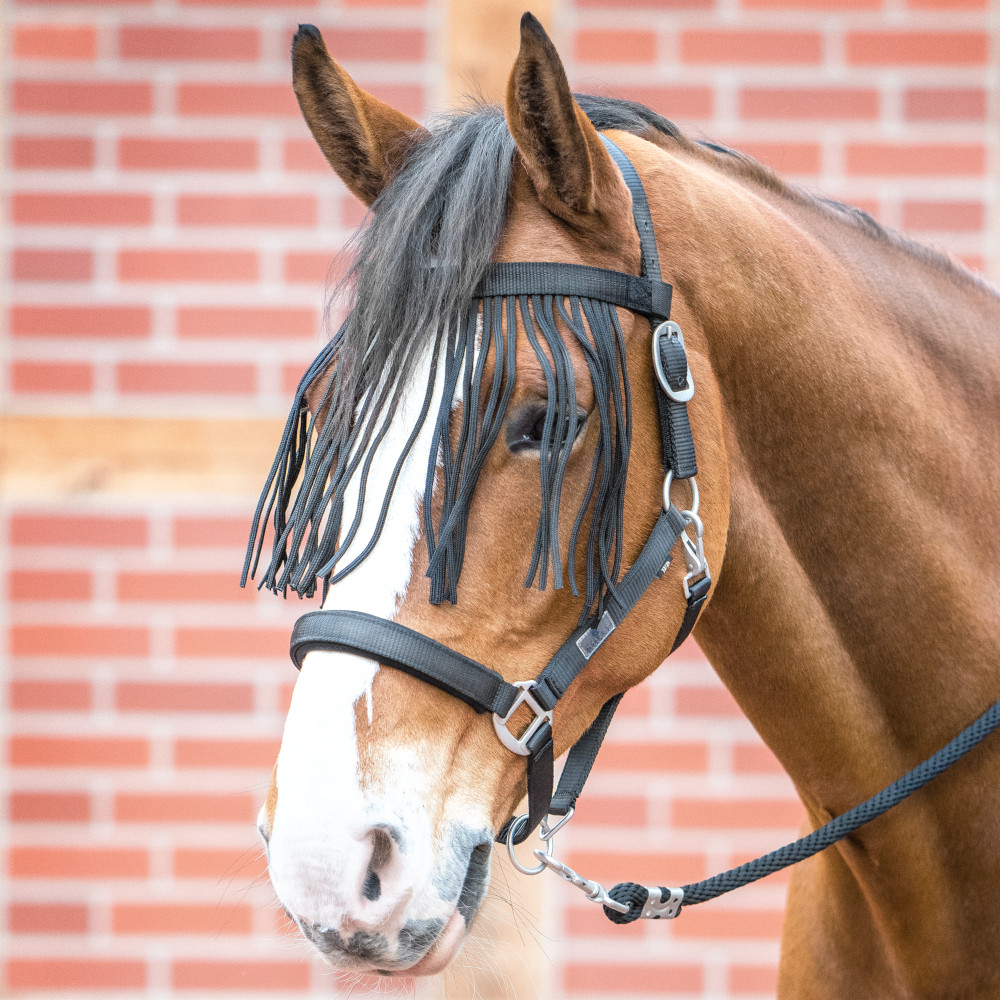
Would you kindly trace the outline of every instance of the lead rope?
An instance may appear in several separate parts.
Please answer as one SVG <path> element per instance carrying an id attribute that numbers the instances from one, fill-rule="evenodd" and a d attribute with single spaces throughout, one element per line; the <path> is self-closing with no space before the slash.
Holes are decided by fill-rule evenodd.
<path id="1" fill-rule="evenodd" d="M 885 813 L 940 775 L 977 746 L 1000 725 L 1000 704 L 998 700 L 946 745 L 924 761 L 871 797 L 806 836 L 744 864 L 701 881 L 675 888 L 660 886 L 649 887 L 630 882 L 618 883 L 608 891 L 599 883 L 584 878 L 553 857 L 553 837 L 571 817 L 572 811 L 551 829 L 544 822 L 539 833 L 546 848 L 533 851 L 541 864 L 535 869 L 529 869 L 514 861 L 522 872 L 533 874 L 549 867 L 584 892 L 588 899 L 602 904 L 607 917 L 614 923 L 625 924 L 640 919 L 676 918 L 684 906 L 705 902 L 770 875 L 819 853 Z"/>

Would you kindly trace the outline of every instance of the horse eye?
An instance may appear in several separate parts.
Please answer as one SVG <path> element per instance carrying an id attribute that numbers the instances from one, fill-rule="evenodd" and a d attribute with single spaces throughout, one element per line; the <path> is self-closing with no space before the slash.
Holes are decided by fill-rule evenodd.
<path id="1" fill-rule="evenodd" d="M 512 414 L 507 423 L 506 442 L 510 451 L 515 454 L 528 451 L 538 451 L 543 438 L 547 407 L 545 403 L 528 404 Z M 580 435 L 586 424 L 587 414 L 585 410 L 578 410 L 575 417 L 568 418 L 574 423 L 570 436 L 575 441 Z"/>

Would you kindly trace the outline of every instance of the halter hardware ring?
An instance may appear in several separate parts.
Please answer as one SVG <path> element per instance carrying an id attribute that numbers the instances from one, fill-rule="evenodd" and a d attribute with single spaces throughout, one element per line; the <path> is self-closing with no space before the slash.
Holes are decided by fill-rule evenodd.
<path id="1" fill-rule="evenodd" d="M 514 839 L 521 829 L 529 820 L 529 814 L 525 813 L 516 817 L 510 825 L 507 835 L 506 844 L 510 861 L 519 872 L 526 875 L 538 875 L 548 867 L 543 860 L 534 868 L 527 867 L 519 860 L 514 850 Z M 544 853 L 536 850 L 536 855 L 542 857 L 551 857 L 553 848 L 552 843 L 553 831 L 549 834 L 548 838 L 544 838 L 546 846 Z"/>
<path id="2" fill-rule="evenodd" d="M 502 744 L 511 751 L 522 756 L 530 756 L 528 745 L 533 737 L 543 725 L 552 723 L 552 710 L 545 710 L 531 693 L 536 684 L 535 680 L 512 682 L 520 691 L 512 705 L 504 716 L 493 713 L 493 722 L 496 733 Z M 530 708 L 534 715 L 521 737 L 517 737 L 506 727 L 514 712 L 523 704 Z"/>
<path id="3" fill-rule="evenodd" d="M 652 340 L 652 354 L 654 367 L 658 382 L 666 395 L 675 403 L 686 403 L 692 399 L 695 391 L 694 382 L 689 366 L 687 367 L 685 387 L 678 390 L 673 389 L 669 383 L 661 361 L 659 346 L 660 341 L 664 336 L 677 340 L 683 351 L 684 347 L 684 338 L 680 327 L 676 322 L 668 320 L 657 326 L 653 333 Z"/>
<path id="4" fill-rule="evenodd" d="M 700 499 L 699 491 L 696 477 L 693 476 L 683 481 L 690 483 L 692 494 L 692 500 L 690 509 L 681 511 L 690 524 L 689 514 L 693 519 L 697 517 L 699 509 Z M 671 505 L 670 492 L 671 486 L 674 480 L 674 473 L 671 469 L 666 475 L 663 486 L 663 509 L 668 510 Z"/>

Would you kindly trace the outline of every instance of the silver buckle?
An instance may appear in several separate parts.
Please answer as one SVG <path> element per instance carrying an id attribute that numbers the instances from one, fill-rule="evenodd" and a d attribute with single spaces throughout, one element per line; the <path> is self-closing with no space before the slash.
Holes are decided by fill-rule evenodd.
<path id="1" fill-rule="evenodd" d="M 527 745 L 544 723 L 552 724 L 552 710 L 545 710 L 531 694 L 536 684 L 535 680 L 513 682 L 513 685 L 521 690 L 508 712 L 502 717 L 496 713 L 493 714 L 493 724 L 498 737 L 505 747 L 520 756 L 528 756 L 530 752 Z M 527 705 L 535 715 L 519 739 L 506 726 L 514 712 L 523 704 Z"/>
<path id="2" fill-rule="evenodd" d="M 678 324 L 669 320 L 660 324 L 653 333 L 652 342 L 652 353 L 654 367 L 659 384 L 667 396 L 676 403 L 686 403 L 693 397 L 695 389 L 689 365 L 686 374 L 686 387 L 680 390 L 674 390 L 669 384 L 660 359 L 659 344 L 660 339 L 665 336 L 678 340 L 682 348 L 684 348 L 683 334 Z"/>

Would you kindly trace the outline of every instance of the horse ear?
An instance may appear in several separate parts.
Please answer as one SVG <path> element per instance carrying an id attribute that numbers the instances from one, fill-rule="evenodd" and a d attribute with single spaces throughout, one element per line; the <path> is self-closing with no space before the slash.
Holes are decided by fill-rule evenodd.
<path id="1" fill-rule="evenodd" d="M 551 212 L 574 226 L 588 229 L 596 216 L 603 214 L 610 199 L 618 208 L 627 196 L 619 174 L 593 125 L 572 96 L 564 68 L 555 47 L 536 18 L 526 11 L 521 20 L 521 42 L 519 52 L 509 78 L 506 99 L 506 118 L 525 167 L 541 202 Z"/>
<path id="2" fill-rule="evenodd" d="M 330 58 L 319 30 L 311 25 L 300 25 L 292 44 L 293 87 L 305 120 L 325 157 L 353 194 L 369 206 L 390 182 L 401 166 L 408 149 L 427 135 L 427 131 L 415 121 L 359 88 L 343 68 Z"/>

